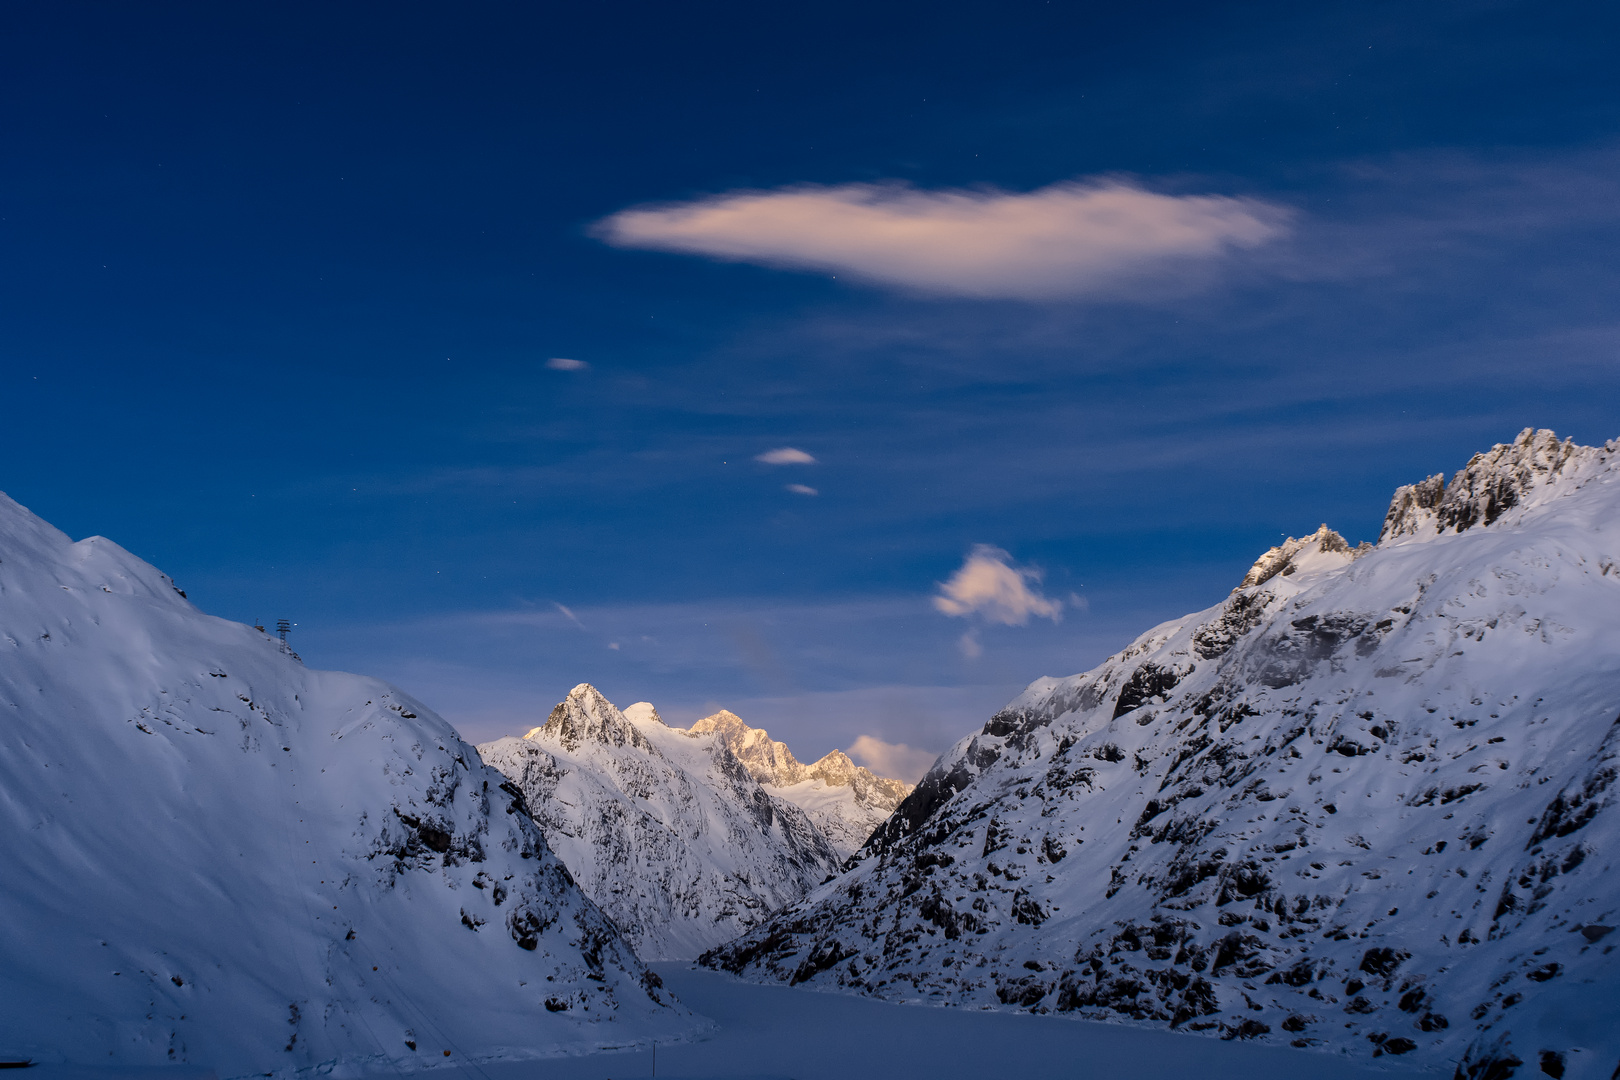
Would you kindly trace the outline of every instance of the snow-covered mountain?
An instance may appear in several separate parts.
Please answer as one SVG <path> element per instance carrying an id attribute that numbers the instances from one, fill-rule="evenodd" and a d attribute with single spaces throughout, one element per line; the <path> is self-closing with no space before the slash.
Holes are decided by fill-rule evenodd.
<path id="1" fill-rule="evenodd" d="M 663 725 L 645 702 L 622 713 L 589 684 L 581 684 L 537 727 L 521 738 L 508 737 L 478 746 L 481 756 L 519 788 L 547 841 L 582 886 L 648 959 L 688 959 L 757 925 L 773 909 L 797 899 L 838 869 L 839 855 L 798 807 L 769 795 L 716 734 L 693 734 Z"/>
<path id="2" fill-rule="evenodd" d="M 163 574 L 101 537 L 76 542 L 0 495 L 0 1001 L 0 1055 L 124 1065 L 200 1062 L 228 1076 L 359 1065 L 405 1070 L 458 1060 L 541 1056 L 692 1032 L 697 1021 L 665 995 L 604 915 L 580 893 L 522 810 L 521 796 L 442 720 L 410 697 L 377 680 L 307 669 L 264 632 L 198 612 Z"/>
<path id="3" fill-rule="evenodd" d="M 1506 1077 L 1517 1062 L 1555 1077 L 1609 1077 L 1620 1057 L 1620 873 L 1620 718 L 1620 441 L 1592 449 L 1529 430 L 1458 471 L 1397 491 L 1378 546 L 1353 549 L 1327 528 L 1267 552 L 1224 602 L 1155 628 L 1085 675 L 1039 681 L 941 758 L 845 874 L 703 961 L 753 977 L 844 987 L 876 995 L 1137 1021 L 1439 1065 L 1460 1059 L 1459 1078 Z"/>
<path id="4" fill-rule="evenodd" d="M 853 762 L 844 752 L 835 749 L 809 766 L 802 765 L 783 742 L 770 739 L 766 730 L 750 727 L 735 714 L 726 709 L 695 722 L 687 731 L 692 734 L 718 733 L 728 747 L 767 791 L 800 807 L 810 816 L 842 857 L 852 855 L 910 792 L 912 786 L 897 780 L 880 777 Z"/>

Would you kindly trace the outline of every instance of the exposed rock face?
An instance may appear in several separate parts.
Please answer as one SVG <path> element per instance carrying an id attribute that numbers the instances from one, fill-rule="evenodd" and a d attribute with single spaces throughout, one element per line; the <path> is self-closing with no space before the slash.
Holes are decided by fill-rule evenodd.
<path id="1" fill-rule="evenodd" d="M 1559 441 L 1553 431 L 1526 428 L 1511 444 L 1499 444 L 1489 451 L 1477 455 L 1446 484 L 1441 474 L 1396 490 L 1380 538 L 1381 543 L 1405 537 L 1421 538 L 1437 534 L 1460 533 L 1476 525 L 1490 525 L 1507 511 L 1539 502 L 1544 490 L 1562 477 L 1567 466 L 1584 464 L 1593 449 L 1574 446 L 1572 440 Z"/>
<path id="2" fill-rule="evenodd" d="M 520 807 L 521 799 L 443 720 L 404 693 L 373 679 L 307 669 L 262 632 L 198 612 L 160 572 L 101 537 L 75 542 L 0 495 L 0 1001 L 0 1050 L 24 1056 L 124 1066 L 200 1062 L 227 1076 L 333 1068 L 402 1071 L 442 1062 L 446 1049 L 479 1060 L 564 1053 L 696 1030 L 696 1021 L 662 992 L 610 922 L 582 895 Z"/>
<path id="3" fill-rule="evenodd" d="M 641 703 L 622 713 L 589 684 L 580 684 L 551 713 L 546 723 L 520 739 L 509 737 L 479 746 L 480 755 L 522 791 L 529 813 L 578 883 L 629 937 L 641 955 L 651 959 L 687 959 L 758 924 L 769 911 L 798 898 L 837 869 L 840 857 L 801 809 L 766 792 L 716 734 L 689 734 L 663 725 L 652 707 Z"/>
<path id="4" fill-rule="evenodd" d="M 1459 1076 L 1509 1076 L 1512 1062 L 1592 1063 L 1585 1075 L 1608 1076 L 1620 1055 L 1613 1003 L 1620 1000 L 1620 872 L 1620 810 L 1620 442 L 1589 449 L 1531 432 L 1474 460 L 1443 488 L 1432 482 L 1398 491 L 1379 547 L 1360 552 L 1325 530 L 1270 551 L 1221 605 L 1158 627 L 1083 676 L 1041 680 L 941 758 L 843 874 L 744 937 L 706 955 L 702 962 L 753 977 L 845 987 L 876 995 L 1150 1022 L 1219 1034 L 1459 1065 Z"/>
<path id="5" fill-rule="evenodd" d="M 1372 545 L 1364 543 L 1353 552 L 1344 538 L 1323 523 L 1315 533 L 1300 539 L 1289 538 L 1282 544 L 1269 550 L 1259 558 L 1240 583 L 1235 592 L 1261 585 L 1278 574 L 1289 576 L 1301 570 L 1313 569 L 1320 565 L 1329 567 L 1339 565 L 1343 560 L 1334 557 L 1350 554 L 1354 557 L 1372 549 Z"/>
<path id="6" fill-rule="evenodd" d="M 845 858 L 856 851 L 911 791 L 911 786 L 894 779 L 880 777 L 853 762 L 845 753 L 836 749 L 809 766 L 801 765 L 784 743 L 770 739 L 767 731 L 750 727 L 732 712 L 723 710 L 687 728 L 690 735 L 717 733 L 753 776 L 773 794 L 801 807 Z"/>

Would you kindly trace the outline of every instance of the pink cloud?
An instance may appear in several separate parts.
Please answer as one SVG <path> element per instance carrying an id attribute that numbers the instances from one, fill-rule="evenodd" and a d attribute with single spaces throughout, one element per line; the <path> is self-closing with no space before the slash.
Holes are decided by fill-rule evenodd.
<path id="1" fill-rule="evenodd" d="M 985 298 L 1052 299 L 1118 291 L 1123 279 L 1140 280 L 1189 261 L 1206 261 L 1286 236 L 1290 210 L 1254 199 L 1209 195 L 1165 195 L 1119 180 L 1060 183 L 1028 193 L 959 190 L 923 191 L 900 185 L 799 186 L 769 191 L 737 191 L 683 203 L 628 209 L 599 222 L 595 234 L 612 244 L 704 255 L 721 259 L 839 274 L 925 293 Z"/>

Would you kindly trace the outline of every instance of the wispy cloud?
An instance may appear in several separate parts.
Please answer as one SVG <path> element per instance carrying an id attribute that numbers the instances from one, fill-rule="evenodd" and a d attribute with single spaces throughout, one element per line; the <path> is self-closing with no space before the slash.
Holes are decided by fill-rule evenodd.
<path id="1" fill-rule="evenodd" d="M 590 366 L 588 362 L 571 358 L 554 357 L 547 360 L 546 365 L 550 369 L 562 371 L 579 371 L 588 369 Z"/>
<path id="2" fill-rule="evenodd" d="M 808 496 L 815 496 L 819 495 L 818 489 L 802 484 L 794 483 L 785 485 L 785 490 L 798 494 Z"/>
<path id="3" fill-rule="evenodd" d="M 968 660 L 976 660 L 983 655 L 983 647 L 979 640 L 976 629 L 970 629 L 964 632 L 958 640 L 958 648 L 964 658 Z"/>
<path id="4" fill-rule="evenodd" d="M 791 447 L 782 447 L 767 451 L 757 455 L 754 460 L 769 465 L 815 464 L 817 459 L 806 451 Z"/>
<path id="5" fill-rule="evenodd" d="M 768 191 L 737 191 L 682 203 L 626 209 L 597 224 L 596 235 L 614 245 L 705 255 L 728 260 L 839 274 L 923 293 L 984 298 L 1044 300 L 1123 292 L 1122 286 L 1191 261 L 1207 261 L 1240 249 L 1257 247 L 1289 233 L 1290 209 L 1255 199 L 1210 195 L 1166 195 L 1115 178 L 1055 184 L 1029 193 L 960 189 L 924 191 L 898 184 L 803 185 Z"/>
<path id="6" fill-rule="evenodd" d="M 581 630 L 585 629 L 584 625 L 570 608 L 558 602 L 553 601 L 553 607 Z"/>
<path id="7" fill-rule="evenodd" d="M 851 758 L 880 776 L 899 779 L 911 784 L 920 780 L 937 756 L 933 753 L 897 743 L 888 743 L 868 734 L 859 735 L 846 752 Z"/>
<path id="8" fill-rule="evenodd" d="M 977 615 L 987 621 L 1010 625 L 1025 625 L 1032 615 L 1057 621 L 1061 618 L 1062 602 L 1044 597 L 1037 589 L 1042 576 L 1036 569 L 1012 566 L 1008 552 L 989 545 L 976 545 L 955 574 L 941 586 L 933 601 L 935 609 L 949 616 L 962 617 Z M 977 641 L 964 639 L 962 646 L 965 655 L 977 656 Z"/>

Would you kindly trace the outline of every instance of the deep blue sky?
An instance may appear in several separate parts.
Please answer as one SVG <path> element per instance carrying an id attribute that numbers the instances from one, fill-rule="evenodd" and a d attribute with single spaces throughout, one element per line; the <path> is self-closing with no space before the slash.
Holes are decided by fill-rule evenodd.
<path id="1" fill-rule="evenodd" d="M 1327 521 L 1353 540 L 1374 538 L 1390 492 L 1535 424 L 1590 443 L 1619 435 L 1620 9 L 1604 3 L 995 4 L 20 5 L 0 34 L 0 488 L 76 537 L 103 533 L 174 575 L 205 610 L 243 620 L 291 617 L 309 663 L 382 675 L 415 692 L 478 738 L 526 727 L 582 679 L 622 704 L 649 698 L 677 720 L 726 704 L 813 757 L 860 734 L 937 752 L 1035 676 L 1082 671 L 1155 622 L 1217 602 L 1264 547 Z M 1288 236 L 1175 290 L 1042 301 L 944 298 L 804 272 L 608 246 L 591 226 L 624 208 L 752 189 L 872 182 L 1019 192 L 1104 176 L 1157 192 L 1255 198 L 1291 213 Z M 977 659 L 957 647 L 970 622 L 935 612 L 929 598 L 976 543 L 999 546 L 1067 605 L 1061 622 L 982 626 Z M 751 459 L 781 445 L 804 448 L 818 464 L 772 467 Z M 586 361 L 583 372 L 548 369 L 552 356 Z"/>

